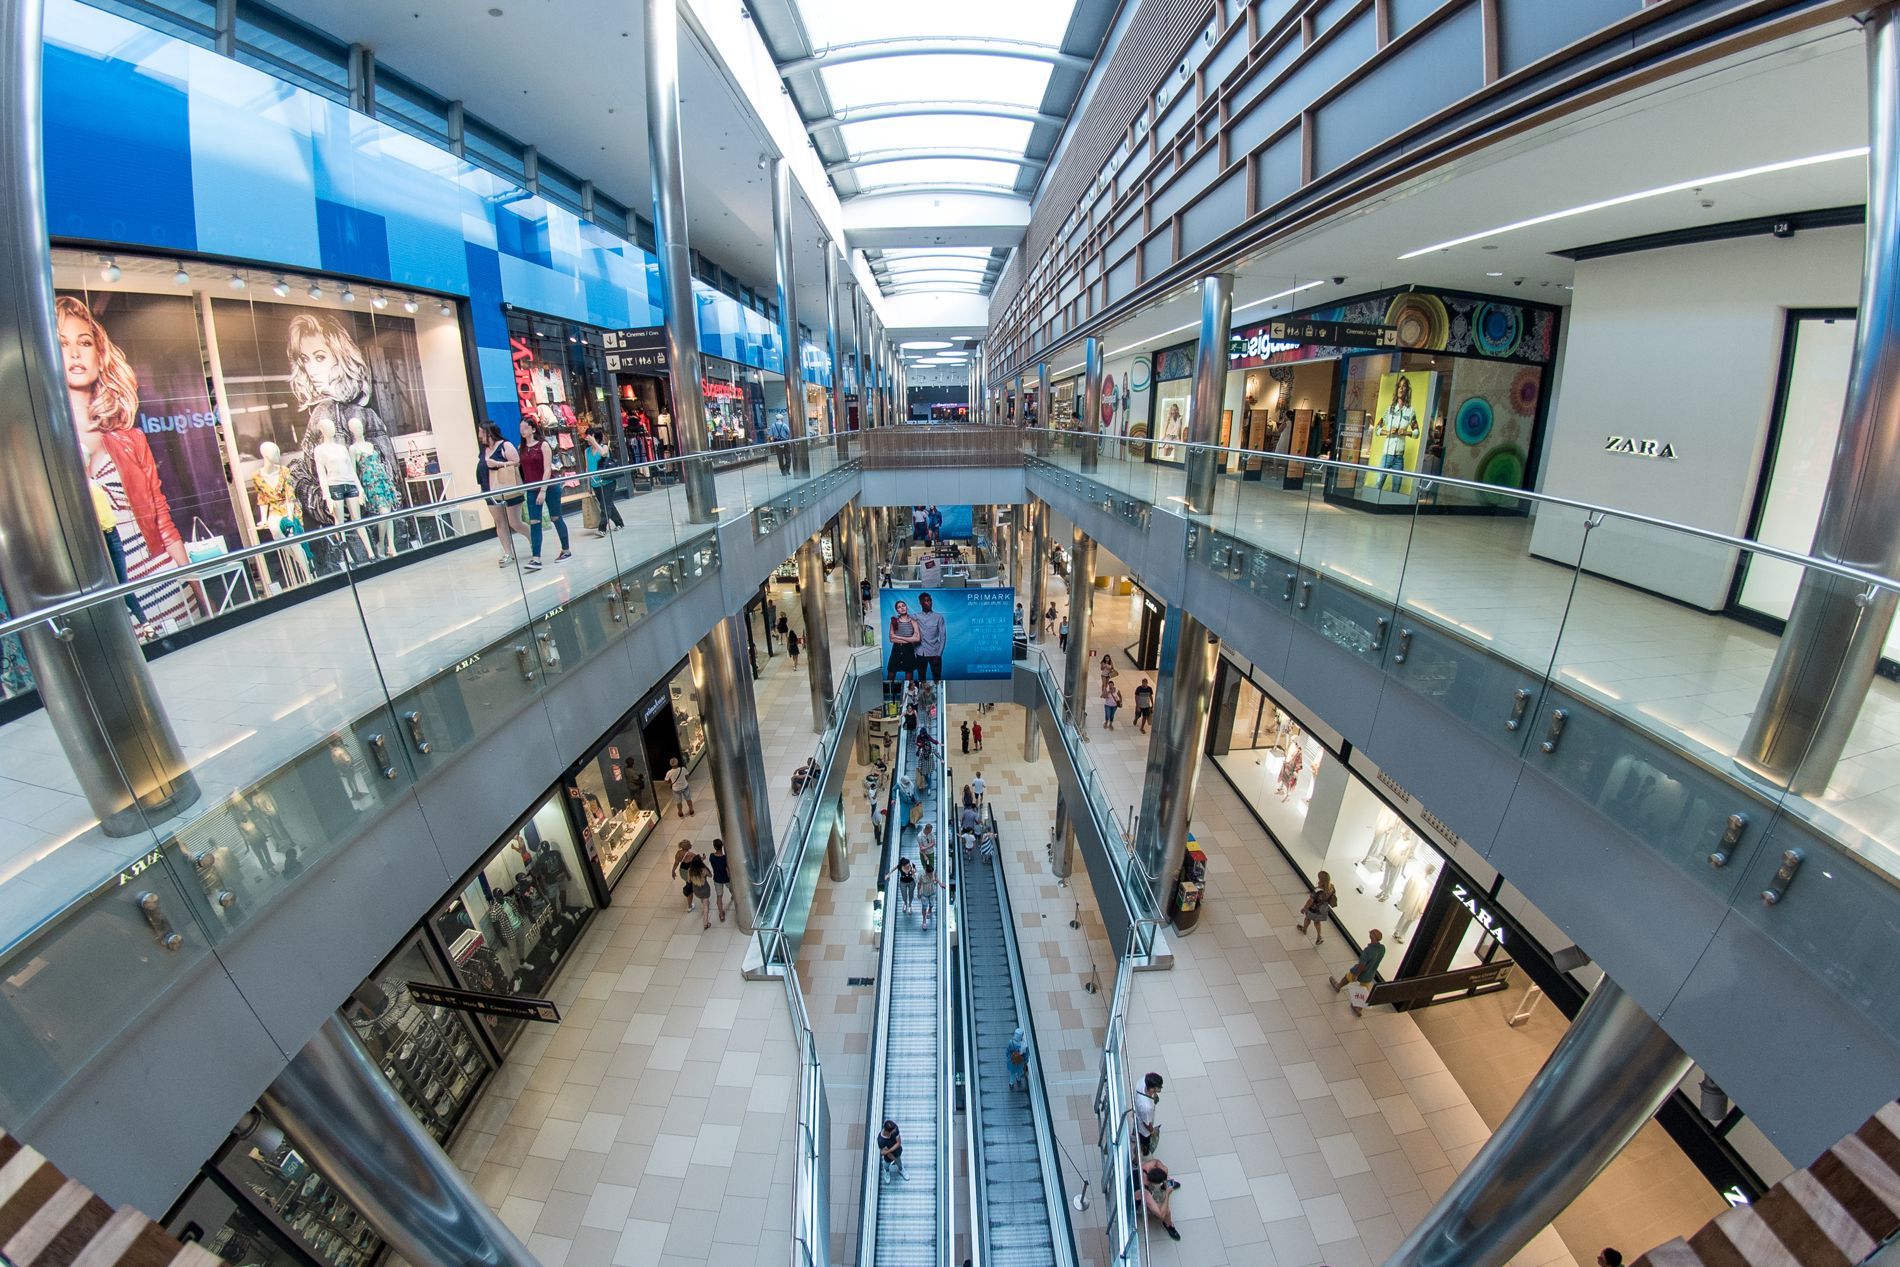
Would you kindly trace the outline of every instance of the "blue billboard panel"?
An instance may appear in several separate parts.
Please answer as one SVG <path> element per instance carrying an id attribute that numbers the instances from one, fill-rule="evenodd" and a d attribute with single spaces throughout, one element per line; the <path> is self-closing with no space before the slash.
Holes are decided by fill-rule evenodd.
<path id="1" fill-rule="evenodd" d="M 880 609 L 886 680 L 1008 679 L 1012 665 L 1015 592 L 1013 588 L 887 589 L 881 590 Z"/>

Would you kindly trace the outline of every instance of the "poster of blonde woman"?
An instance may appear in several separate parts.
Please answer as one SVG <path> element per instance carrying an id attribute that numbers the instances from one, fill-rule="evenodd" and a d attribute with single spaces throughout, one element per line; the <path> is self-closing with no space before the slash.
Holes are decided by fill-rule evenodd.
<path id="1" fill-rule="evenodd" d="M 63 375 L 87 476 L 115 571 L 127 580 L 155 579 L 137 592 L 134 614 L 144 636 L 162 636 L 191 621 L 197 613 L 193 597 L 183 581 L 162 576 L 188 563 L 188 542 L 238 539 L 217 439 L 217 416 L 208 397 L 200 354 L 196 317 L 190 299 L 174 296 L 62 293 L 56 299 L 57 334 Z M 103 528 L 108 513 L 114 522 L 110 531 Z"/>
<path id="2" fill-rule="evenodd" d="M 1370 441 L 1362 460 L 1381 469 L 1378 475 L 1370 478 L 1370 492 L 1407 494 L 1411 482 L 1397 473 L 1417 470 L 1421 443 L 1434 409 L 1438 375 L 1435 371 L 1407 371 L 1382 374 L 1370 428 Z"/>

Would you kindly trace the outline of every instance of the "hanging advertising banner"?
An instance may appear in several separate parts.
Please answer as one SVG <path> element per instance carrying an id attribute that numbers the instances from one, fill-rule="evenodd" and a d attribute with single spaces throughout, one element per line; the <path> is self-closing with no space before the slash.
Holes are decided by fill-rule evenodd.
<path id="1" fill-rule="evenodd" d="M 1013 588 L 912 589 L 886 588 L 880 592 L 880 611 L 886 661 L 886 681 L 998 680 L 1011 677 L 1015 592 Z"/>
<path id="2" fill-rule="evenodd" d="M 62 291 L 56 299 L 57 332 L 63 373 L 90 488 L 112 506 L 128 579 L 141 580 L 243 545 L 220 450 L 218 415 L 208 392 L 194 302 L 187 296 Z M 189 621 L 195 614 L 192 596 L 175 580 L 139 592 L 146 620 L 160 626 Z"/>

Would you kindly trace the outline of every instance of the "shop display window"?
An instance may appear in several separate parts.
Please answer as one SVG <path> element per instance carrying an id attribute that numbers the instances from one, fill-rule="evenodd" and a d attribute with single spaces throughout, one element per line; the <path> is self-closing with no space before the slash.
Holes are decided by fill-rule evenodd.
<path id="1" fill-rule="evenodd" d="M 682 757 L 689 770 L 694 767 L 705 750 L 707 741 L 701 712 L 699 694 L 689 669 L 683 669 L 670 681 L 669 688 Z"/>
<path id="2" fill-rule="evenodd" d="M 599 750 L 580 767 L 567 793 L 578 805 L 584 824 L 584 836 L 609 886 L 616 884 L 639 849 L 658 824 L 659 803 L 645 756 L 637 713 L 626 718 Z"/>
<path id="3" fill-rule="evenodd" d="M 416 1003 L 410 991 L 409 982 L 446 985 L 419 938 L 412 938 L 378 972 L 355 990 L 340 1010 L 400 1097 L 439 1143 L 447 1141 L 490 1069 L 469 1018 L 453 1009 Z"/>
<path id="4" fill-rule="evenodd" d="M 335 1267 L 369 1267 L 383 1250 L 383 1241 L 329 1179 L 285 1139 L 282 1129 L 261 1109 L 254 1109 L 212 1165 L 222 1186 L 254 1209 L 241 1214 L 236 1207 L 220 1228 L 206 1228 L 205 1243 L 221 1242 L 220 1256 L 231 1262 L 260 1265 L 278 1260 L 252 1251 L 268 1246 L 255 1221 L 260 1217 L 320 1262 Z"/>
<path id="5" fill-rule="evenodd" d="M 305 1267 L 307 1260 L 265 1214 L 231 1194 L 218 1182 L 208 1178 L 198 1180 L 178 1205 L 166 1229 L 183 1243 L 200 1245 L 222 1261 L 240 1267 Z"/>
<path id="6" fill-rule="evenodd" d="M 609 393 L 601 331 L 556 318 L 511 312 L 508 322 L 510 351 L 514 369 L 516 396 L 523 418 L 535 420 L 553 452 L 553 468 L 549 475 L 584 473 L 586 467 L 585 433 L 597 427 L 612 440 L 620 433 L 616 399 Z M 583 489 L 580 479 L 563 486 L 571 494 Z"/>
<path id="7" fill-rule="evenodd" d="M 497 848 L 457 896 L 432 918 L 435 931 L 463 988 L 504 995 L 543 997 L 595 906 L 584 876 L 572 825 L 558 795 L 550 795 L 516 833 Z M 527 1021 L 488 1019 L 499 1043 L 510 1043 Z"/>
<path id="8" fill-rule="evenodd" d="M 481 528 L 474 512 L 452 511 L 404 519 L 335 540 L 296 540 L 317 528 L 439 502 L 476 488 L 473 407 L 459 321 L 439 300 L 393 308 L 321 275 L 260 274 L 192 261 L 115 254 L 105 270 L 100 255 L 61 248 L 53 251 L 59 337 L 88 380 L 71 391 L 84 461 L 94 494 L 111 508 L 127 579 L 150 582 L 139 591 L 142 637 L 157 638 L 354 563 L 384 558 Z M 167 572 L 272 541 L 289 547 L 188 581 L 167 580 Z"/>

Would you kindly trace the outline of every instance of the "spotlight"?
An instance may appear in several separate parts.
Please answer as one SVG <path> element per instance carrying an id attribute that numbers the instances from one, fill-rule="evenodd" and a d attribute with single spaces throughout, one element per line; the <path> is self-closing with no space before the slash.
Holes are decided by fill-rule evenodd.
<path id="1" fill-rule="evenodd" d="M 311 300 L 321 300 L 323 297 L 323 293 L 320 283 L 313 281 L 306 292 Z"/>
<path id="2" fill-rule="evenodd" d="M 289 293 L 289 287 L 286 279 L 279 277 L 272 287 L 272 293 L 279 297 L 287 297 Z"/>
<path id="3" fill-rule="evenodd" d="M 446 317 L 450 317 L 454 314 L 452 306 L 448 301 L 444 300 L 439 305 L 438 311 L 441 316 Z"/>
<path id="4" fill-rule="evenodd" d="M 419 305 L 413 297 L 406 298 L 402 306 L 407 313 L 412 314 L 417 313 Z"/>
<path id="5" fill-rule="evenodd" d="M 112 257 L 102 257 L 101 277 L 107 282 L 117 282 L 122 276 L 122 271 Z"/>
<path id="6" fill-rule="evenodd" d="M 353 303 L 356 297 L 352 289 L 346 286 L 341 293 L 341 298 L 344 303 Z"/>
<path id="7" fill-rule="evenodd" d="M 374 297 L 372 301 L 373 307 L 379 310 L 386 308 L 388 303 L 387 296 L 379 292 Z"/>
<path id="8" fill-rule="evenodd" d="M 243 291 L 246 287 L 246 282 L 243 276 L 233 273 L 230 277 L 228 282 L 229 288 L 235 291 Z"/>
<path id="9" fill-rule="evenodd" d="M 179 263 L 173 277 L 174 284 L 181 286 L 190 284 L 190 276 L 181 263 Z"/>

